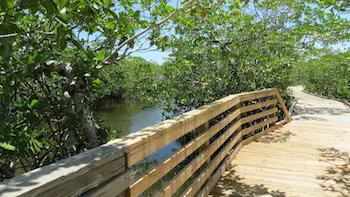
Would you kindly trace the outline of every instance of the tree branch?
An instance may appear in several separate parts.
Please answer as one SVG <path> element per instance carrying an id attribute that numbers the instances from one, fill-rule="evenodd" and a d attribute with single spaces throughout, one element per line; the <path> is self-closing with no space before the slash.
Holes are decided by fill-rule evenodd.
<path id="1" fill-rule="evenodd" d="M 7 38 L 14 37 L 18 35 L 22 35 L 28 33 L 38 33 L 46 35 L 54 35 L 54 32 L 44 32 L 30 31 L 26 31 L 28 32 L 14 33 L 0 35 L 0 38 Z"/>
<path id="2" fill-rule="evenodd" d="M 113 54 L 117 53 L 120 49 L 132 41 L 136 38 L 153 29 L 161 25 L 167 21 L 171 18 L 178 12 L 182 10 L 186 7 L 192 2 L 195 0 L 189 0 L 179 8 L 174 11 L 169 15 L 167 17 L 163 18 L 150 26 L 149 27 L 134 35 L 127 39 L 116 47 L 116 48 L 111 54 L 111 55 L 107 56 L 104 60 L 104 62 L 109 60 L 110 56 L 111 58 Z"/>

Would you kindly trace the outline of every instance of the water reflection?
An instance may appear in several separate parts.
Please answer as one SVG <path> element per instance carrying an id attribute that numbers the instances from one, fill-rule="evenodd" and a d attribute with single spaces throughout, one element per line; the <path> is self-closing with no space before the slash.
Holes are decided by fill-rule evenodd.
<path id="1" fill-rule="evenodd" d="M 97 116 L 103 120 L 103 125 L 109 127 L 111 131 L 115 130 L 117 132 L 110 132 L 107 140 L 111 140 L 116 138 L 122 136 L 138 131 L 145 127 L 153 125 L 163 120 L 162 114 L 162 110 L 157 108 L 150 108 L 142 109 L 142 104 L 134 102 L 120 102 L 122 103 L 108 104 L 107 106 L 103 106 L 99 107 L 96 112 Z"/>
<path id="2" fill-rule="evenodd" d="M 111 140 L 121 136 L 126 135 L 130 133 L 136 132 L 144 128 L 158 123 L 163 120 L 162 110 L 157 108 L 150 108 L 142 109 L 143 105 L 141 103 L 129 102 L 121 102 L 123 103 L 109 104 L 106 106 L 101 106 L 96 113 L 99 118 L 103 119 L 103 125 L 109 127 L 111 132 L 109 132 L 108 140 Z M 136 177 L 140 177 L 153 168 L 160 162 L 172 155 L 172 153 L 180 149 L 181 145 L 177 142 L 173 142 L 162 148 L 151 155 L 147 158 L 135 165 Z"/>

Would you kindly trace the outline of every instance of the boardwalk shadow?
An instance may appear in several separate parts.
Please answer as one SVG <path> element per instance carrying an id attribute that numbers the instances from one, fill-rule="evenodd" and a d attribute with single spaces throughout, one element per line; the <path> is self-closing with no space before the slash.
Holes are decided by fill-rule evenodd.
<path id="1" fill-rule="evenodd" d="M 324 118 L 311 116 L 306 116 L 302 115 L 293 119 L 295 120 L 310 121 L 328 121 L 328 120 Z"/>
<path id="2" fill-rule="evenodd" d="M 295 136 L 297 135 L 288 130 L 276 130 L 278 131 L 271 132 L 263 136 L 257 140 L 257 142 L 270 144 L 271 143 L 284 143 L 288 141 L 291 137 L 291 136 Z"/>
<path id="3" fill-rule="evenodd" d="M 324 181 L 320 185 L 324 190 L 336 193 L 338 196 L 349 197 L 350 195 L 350 157 L 348 152 L 342 152 L 334 148 L 327 148 L 325 149 L 317 149 L 321 152 L 319 160 L 331 164 L 326 170 L 324 174 L 317 176 L 317 179 Z"/>
<path id="4" fill-rule="evenodd" d="M 327 107 L 309 107 L 299 106 L 295 108 L 295 111 L 297 115 L 307 114 L 311 114 L 315 115 L 324 114 L 337 115 L 341 115 L 346 113 L 350 113 L 350 109 L 333 108 Z"/>
<path id="5" fill-rule="evenodd" d="M 264 184 L 254 185 L 249 185 L 243 182 L 244 179 L 238 175 L 234 168 L 235 168 L 235 166 L 231 166 L 230 169 L 226 171 L 223 177 L 213 189 L 211 192 L 211 196 L 216 197 L 222 196 L 239 197 L 254 197 L 258 196 L 271 197 L 286 197 L 285 193 L 277 190 L 278 191 L 272 191 L 268 188 L 263 185 Z"/>

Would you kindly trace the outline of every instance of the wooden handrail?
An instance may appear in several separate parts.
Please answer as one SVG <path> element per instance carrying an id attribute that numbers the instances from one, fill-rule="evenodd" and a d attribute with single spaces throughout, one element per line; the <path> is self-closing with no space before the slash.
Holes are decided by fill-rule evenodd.
<path id="1" fill-rule="evenodd" d="M 102 146 L 53 164 L 35 170 L 25 174 L 0 183 L 0 196 L 74 196 L 78 195 L 85 196 L 115 196 L 119 194 L 123 196 L 138 196 L 151 187 L 184 161 L 187 161 L 178 173 L 159 190 L 157 196 L 171 196 L 181 188 L 182 196 L 207 196 L 212 188 L 243 145 L 246 145 L 263 135 L 292 120 L 277 89 L 267 89 L 257 91 L 231 95 L 199 108 L 185 113 L 174 118 L 112 141 Z M 134 165 L 158 150 L 184 136 L 190 133 L 195 137 L 191 141 L 183 145 L 169 157 L 137 180 L 134 180 L 133 169 Z M 277 113 L 282 113 L 285 119 L 279 120 Z M 275 106 L 278 102 L 280 107 Z M 188 182 L 189 178 L 194 181 Z"/>
<path id="2" fill-rule="evenodd" d="M 94 188 L 106 188 L 110 182 L 118 182 L 117 186 L 113 187 L 118 190 L 113 193 L 122 192 L 133 182 L 131 179 L 131 170 L 126 170 L 125 163 L 125 154 L 118 146 L 111 144 L 106 144 L 99 147 L 87 151 L 69 158 L 60 161 L 31 171 L 19 176 L 0 182 L 0 197 L 28 196 L 32 197 L 36 196 L 45 197 L 49 197 L 53 196 L 57 197 L 64 196 L 77 196 L 87 192 L 91 194 L 98 193 Z M 103 191 L 110 192 L 109 187 Z"/>
<path id="3" fill-rule="evenodd" d="M 207 105 L 183 114 L 175 118 L 144 129 L 138 132 L 111 142 L 123 146 L 127 153 L 127 159 L 128 167 L 132 167 L 136 163 L 147 157 L 154 152 L 183 136 L 198 128 L 201 128 L 200 135 L 185 145 L 171 156 L 138 180 L 131 186 L 129 192 L 130 196 L 137 196 L 141 194 L 197 150 L 201 147 L 201 153 L 180 171 L 158 194 L 158 196 L 171 196 L 200 168 L 207 162 L 208 166 L 208 171 L 202 175 L 207 178 L 218 166 L 213 165 L 213 163 L 220 163 L 227 155 L 227 151 L 230 151 L 234 145 L 239 150 L 241 142 L 244 146 L 257 138 L 255 136 L 260 136 L 268 131 L 276 129 L 281 124 L 275 124 L 279 118 L 275 115 L 279 108 L 274 107 L 278 101 L 285 118 L 281 122 L 285 123 L 291 120 L 287 110 L 277 89 L 267 89 L 251 92 L 231 95 Z M 233 109 L 235 109 L 229 115 L 203 132 L 202 130 L 203 126 L 219 115 Z M 214 142 L 210 143 L 209 140 L 230 123 L 234 124 L 218 137 Z M 222 158 L 211 161 L 210 160 L 214 152 L 221 150 Z M 232 138 L 232 134 L 236 136 L 233 141 L 230 142 L 232 146 L 226 149 L 220 146 Z M 261 108 L 259 113 L 254 114 L 238 119 L 242 114 L 253 111 Z M 259 99 L 266 99 L 263 101 L 256 101 L 256 103 L 241 107 L 241 103 Z M 195 190 L 203 185 L 193 187 L 185 196 L 191 196 L 195 194 Z M 248 137 L 242 137 L 256 131 L 256 130 L 266 127 L 264 131 Z M 240 128 L 248 123 L 252 123 L 253 125 L 242 130 Z M 255 123 L 256 120 L 260 120 L 265 118 L 264 122 Z M 202 183 L 195 180 L 193 184 Z M 204 151 L 203 148 L 204 143 L 206 145 Z M 233 151 L 235 154 L 238 150 Z"/>

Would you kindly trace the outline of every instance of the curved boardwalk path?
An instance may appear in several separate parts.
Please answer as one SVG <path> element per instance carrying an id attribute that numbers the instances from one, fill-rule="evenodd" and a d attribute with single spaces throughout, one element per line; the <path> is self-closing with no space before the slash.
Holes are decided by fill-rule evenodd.
<path id="1" fill-rule="evenodd" d="M 294 120 L 277 130 L 242 148 L 231 164 L 233 165 L 226 171 L 221 179 L 211 193 L 212 196 L 263 197 L 302 197 L 306 196 L 315 197 L 332 196 L 350 197 L 350 108 L 340 102 L 313 96 L 302 92 L 300 86 L 295 87 L 291 87 L 292 93 L 298 101 L 295 110 L 297 115 L 293 117 Z"/>
<path id="2" fill-rule="evenodd" d="M 294 111 L 296 116 L 293 117 L 293 120 L 314 121 L 318 121 L 344 124 L 350 124 L 350 107 L 341 102 L 336 101 L 322 98 L 318 97 L 302 92 L 302 86 L 294 86 L 290 87 L 291 93 L 296 99 L 297 103 Z"/>

